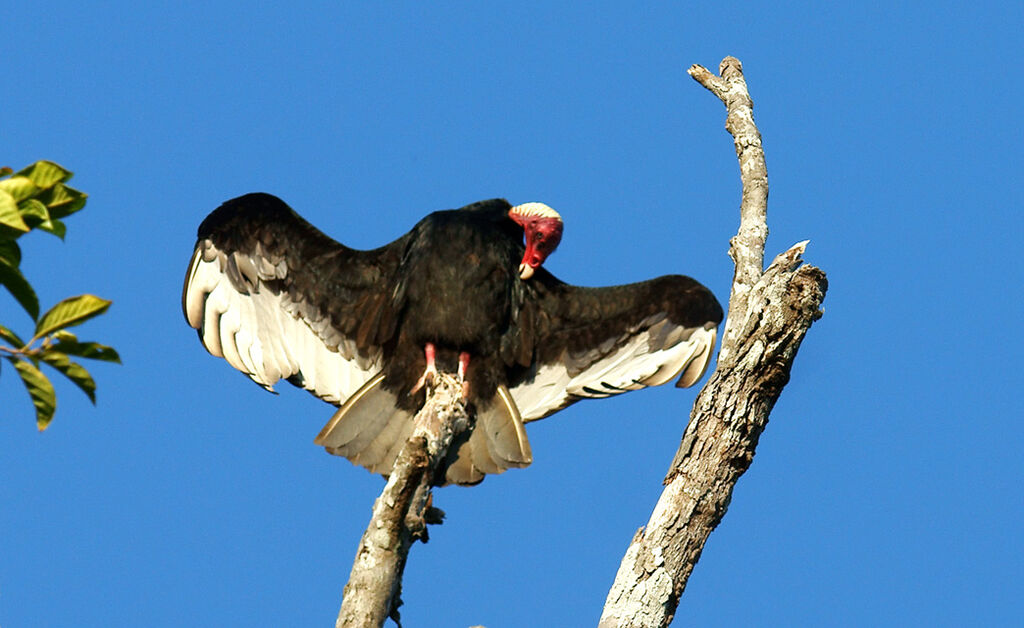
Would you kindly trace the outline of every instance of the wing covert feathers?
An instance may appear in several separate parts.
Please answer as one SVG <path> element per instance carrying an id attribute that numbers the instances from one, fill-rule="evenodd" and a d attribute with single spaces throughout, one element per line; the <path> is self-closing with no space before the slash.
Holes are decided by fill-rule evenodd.
<path id="1" fill-rule="evenodd" d="M 563 354 L 560 360 L 537 366 L 529 377 L 510 390 L 525 422 L 541 419 L 581 399 L 606 397 L 668 382 L 678 376 L 677 387 L 692 386 L 705 372 L 713 354 L 716 332 L 715 327 L 692 329 L 680 328 L 667 337 L 672 344 L 652 346 L 651 339 L 659 331 L 656 325 L 653 329 L 635 332 L 615 350 L 602 355 Z"/>
<path id="2" fill-rule="evenodd" d="M 223 358 L 267 390 L 283 378 L 331 403 L 340 404 L 382 369 L 381 338 L 392 329 L 392 307 L 386 299 L 389 275 L 397 265 L 401 241 L 374 251 L 354 251 L 339 244 L 311 226 L 277 198 L 263 194 L 251 194 L 226 202 L 203 221 L 184 285 L 182 300 L 184 315 L 210 353 Z M 356 325 L 371 318 L 374 322 L 358 334 Z"/>
<path id="3" fill-rule="evenodd" d="M 230 254 L 220 251 L 209 239 L 198 243 L 191 264 L 183 294 L 183 306 L 188 323 L 196 329 L 203 344 L 212 355 L 225 358 L 233 367 L 246 374 L 259 385 L 271 391 L 278 380 L 287 379 L 331 403 L 341 403 L 381 369 L 381 354 L 380 350 L 359 352 L 354 341 L 340 336 L 320 313 L 281 287 L 288 275 L 279 275 L 277 266 L 259 258 L 255 259 L 237 252 Z M 250 282 L 242 272 L 254 272 Z M 272 268 L 273 274 L 263 271 Z"/>
<path id="4" fill-rule="evenodd" d="M 692 386 L 703 375 L 713 355 L 718 324 L 723 314 L 720 305 L 706 288 L 688 277 L 667 276 L 640 283 L 604 288 L 581 288 L 564 284 L 541 270 L 531 285 L 530 318 L 536 321 L 535 339 L 538 357 L 509 388 L 525 422 L 543 418 L 581 399 L 606 397 L 641 388 L 663 384 L 678 377 L 677 387 Z"/>

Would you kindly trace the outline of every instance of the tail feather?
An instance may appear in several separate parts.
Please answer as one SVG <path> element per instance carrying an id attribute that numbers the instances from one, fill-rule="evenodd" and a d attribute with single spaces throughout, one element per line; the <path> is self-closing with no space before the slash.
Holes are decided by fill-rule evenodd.
<path id="1" fill-rule="evenodd" d="M 519 412 L 506 387 L 500 386 L 494 400 L 482 410 L 478 410 L 474 430 L 467 440 L 456 449 L 456 457 L 449 456 L 449 465 L 446 475 L 447 482 L 457 484 L 475 484 L 482 480 L 485 474 L 499 474 L 510 468 L 524 468 L 532 462 L 532 451 Z"/>
<path id="2" fill-rule="evenodd" d="M 394 398 L 380 386 L 384 378 L 384 374 L 378 374 L 369 380 L 362 386 L 339 408 L 314 440 L 317 445 L 341 450 L 339 455 L 349 455 L 341 452 L 351 450 L 357 454 L 384 428 L 394 409 Z M 390 405 L 387 398 L 380 399 L 382 393 L 390 398 Z"/>
<path id="3" fill-rule="evenodd" d="M 384 428 L 371 443 L 354 457 L 349 458 L 353 463 L 360 464 L 374 473 L 389 474 L 402 447 L 411 435 L 414 427 L 413 415 L 400 411 L 392 409 L 390 419 Z"/>
<path id="4" fill-rule="evenodd" d="M 383 374 L 379 374 L 365 384 L 339 408 L 315 439 L 315 443 L 325 447 L 329 453 L 343 456 L 375 473 L 389 476 L 399 452 L 414 430 L 414 415 L 397 407 L 395 394 L 382 387 Z M 445 483 L 471 485 L 479 483 L 486 474 L 498 474 L 508 469 L 527 467 L 532 461 L 532 453 L 519 411 L 507 388 L 500 386 L 493 400 L 478 411 L 472 433 L 453 445 L 454 450 L 448 454 Z"/>
<path id="5" fill-rule="evenodd" d="M 381 386 L 384 375 L 380 373 L 365 384 L 342 405 L 313 441 L 317 444 L 323 446 L 332 454 L 343 456 L 373 472 L 388 475 L 401 446 L 411 433 L 414 415 L 396 408 L 396 396 Z"/>
<path id="6" fill-rule="evenodd" d="M 506 387 L 502 385 L 489 406 L 483 411 L 478 413 L 476 426 L 470 440 L 474 447 L 478 444 L 484 445 L 490 457 L 500 468 L 499 472 L 512 467 L 522 468 L 532 463 L 532 452 L 519 411 Z"/>
<path id="7" fill-rule="evenodd" d="M 475 485 L 483 481 L 485 474 L 473 464 L 472 446 L 467 439 L 463 439 L 456 449 L 448 454 L 448 465 L 445 477 L 446 483 L 467 486 Z"/>

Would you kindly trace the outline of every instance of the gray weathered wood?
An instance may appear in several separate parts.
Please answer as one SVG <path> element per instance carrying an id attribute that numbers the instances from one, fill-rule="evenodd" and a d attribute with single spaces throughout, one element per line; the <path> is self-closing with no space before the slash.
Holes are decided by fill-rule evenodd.
<path id="1" fill-rule="evenodd" d="M 361 539 L 349 580 L 344 589 L 342 605 L 336 623 L 337 628 L 378 628 L 390 617 L 398 623 L 402 575 L 411 545 L 417 539 L 426 539 L 426 524 L 433 516 L 429 504 L 434 473 L 454 437 L 468 426 L 468 418 L 461 397 L 461 385 L 454 377 L 441 373 L 424 406 L 416 415 L 414 432 L 401 451 L 382 493 L 374 503 L 372 517 Z"/>
<path id="2" fill-rule="evenodd" d="M 826 273 L 801 261 L 807 242 L 800 242 L 777 257 L 763 273 L 764 246 L 768 231 L 766 217 L 768 182 L 761 137 L 753 119 L 752 104 L 738 59 L 725 57 L 718 77 L 699 65 L 692 66 L 688 73 L 722 100 L 727 109 L 726 127 L 734 139 L 743 187 L 739 233 L 731 239 L 730 255 L 736 266 L 723 338 L 716 369 L 694 403 L 689 424 L 664 482 L 665 488 L 646 526 L 638 530 L 626 552 L 609 593 L 599 624 L 600 628 L 667 626 L 672 621 L 681 595 L 709 535 L 725 514 L 736 482 L 751 464 L 758 440 L 767 423 L 770 412 L 787 381 L 799 346 L 811 324 L 821 316 L 820 306 L 827 290 Z"/>

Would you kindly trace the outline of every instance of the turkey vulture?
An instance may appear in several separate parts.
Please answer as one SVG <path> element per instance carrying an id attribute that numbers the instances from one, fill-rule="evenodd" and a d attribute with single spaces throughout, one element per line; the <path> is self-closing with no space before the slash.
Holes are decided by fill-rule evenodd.
<path id="1" fill-rule="evenodd" d="M 556 212 L 540 202 L 514 206 L 502 199 L 483 201 L 459 209 L 433 212 L 393 243 L 368 251 L 351 250 L 323 234 L 275 196 L 255 192 L 226 202 L 203 220 L 185 280 L 182 303 L 185 316 L 211 354 L 222 357 L 268 391 L 282 378 L 339 408 L 314 442 L 370 470 L 387 475 L 413 428 L 413 417 L 425 400 L 424 381 L 436 367 L 460 374 L 476 426 L 454 443 L 446 461 L 445 481 L 467 486 L 508 468 L 529 466 L 533 458 L 523 423 L 543 418 L 581 399 L 606 397 L 679 378 L 676 386 L 690 386 L 702 376 L 712 355 L 722 308 L 709 290 L 691 278 L 674 275 L 628 285 L 599 288 L 578 287 L 562 283 L 541 266 L 560 240 L 562 223 Z"/>

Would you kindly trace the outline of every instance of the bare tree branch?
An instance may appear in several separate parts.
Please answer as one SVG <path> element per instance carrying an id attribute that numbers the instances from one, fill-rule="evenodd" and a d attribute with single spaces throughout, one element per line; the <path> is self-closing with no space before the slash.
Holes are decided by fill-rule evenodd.
<path id="1" fill-rule="evenodd" d="M 767 217 L 768 177 L 761 137 L 753 119 L 753 103 L 747 89 L 740 62 L 732 57 L 725 57 L 720 66 L 721 77 L 716 76 L 702 66 L 694 65 L 687 71 L 691 76 L 723 101 L 727 109 L 726 129 L 733 137 L 742 179 L 741 218 L 738 234 L 731 239 L 729 254 L 736 266 L 730 297 L 730 306 L 724 333 L 719 364 L 734 346 L 738 322 L 735 318 L 745 313 L 747 295 L 762 274 L 765 242 L 768 234 Z"/>
<path id="2" fill-rule="evenodd" d="M 372 517 L 361 539 L 349 580 L 344 589 L 342 605 L 336 623 L 337 627 L 378 628 L 390 617 L 399 624 L 400 589 L 405 563 L 412 544 L 416 539 L 426 540 L 426 523 L 440 523 L 439 512 L 429 506 L 434 475 L 454 436 L 467 428 L 469 421 L 461 396 L 461 385 L 454 377 L 442 373 L 422 409 L 416 415 L 414 432 L 401 451 L 382 493 L 374 503 Z"/>
<path id="3" fill-rule="evenodd" d="M 621 563 L 603 609 L 600 628 L 668 626 L 674 616 L 681 595 L 709 535 L 725 515 L 735 484 L 752 462 L 758 440 L 767 423 L 770 412 L 787 380 L 799 346 L 811 324 L 821 316 L 820 306 L 828 289 L 825 273 L 801 261 L 807 242 L 799 243 L 777 257 L 763 273 L 764 246 L 768 231 L 766 217 L 768 181 L 760 134 L 753 120 L 752 105 L 739 60 L 727 56 L 720 65 L 720 77 L 696 64 L 689 69 L 690 75 L 722 100 L 727 109 L 726 128 L 734 138 L 743 187 L 739 233 L 731 239 L 730 255 L 736 266 L 724 333 L 716 369 L 695 401 L 688 426 L 664 482 L 666 486 L 646 526 L 636 533 Z"/>

